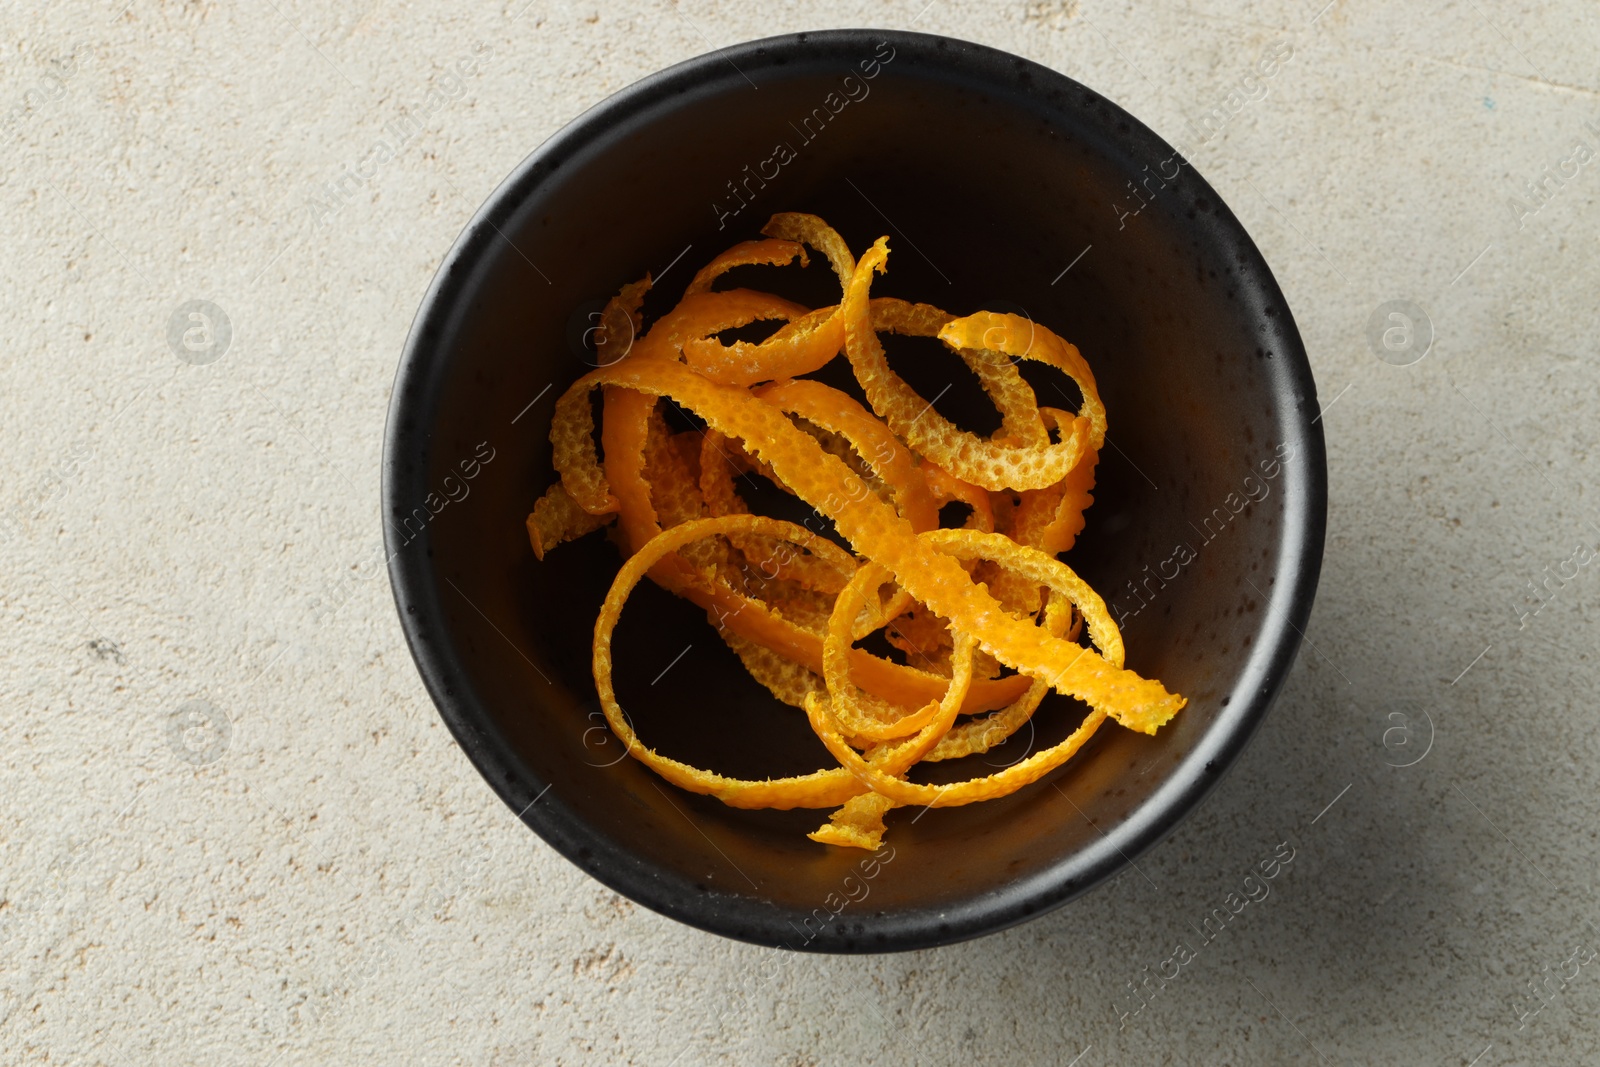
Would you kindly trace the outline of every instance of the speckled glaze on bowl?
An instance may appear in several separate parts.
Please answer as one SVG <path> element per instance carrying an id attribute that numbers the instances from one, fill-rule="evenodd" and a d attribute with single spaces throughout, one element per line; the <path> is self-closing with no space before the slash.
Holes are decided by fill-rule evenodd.
<path id="1" fill-rule="evenodd" d="M 606 885 L 666 915 L 726 936 L 809 951 L 868 952 L 933 946 L 994 931 L 1049 910 L 1103 880 L 1163 836 L 1212 789 L 1262 721 L 1291 664 L 1316 588 L 1325 527 L 1326 471 L 1314 383 L 1292 316 L 1265 262 L 1236 218 L 1180 154 L 1116 105 L 1062 75 L 1004 52 L 930 35 L 843 29 L 765 39 L 696 58 L 649 77 L 589 110 L 535 151 L 491 196 L 447 256 L 418 313 L 397 373 L 384 453 L 385 534 L 399 615 L 426 686 L 465 753 L 508 806 L 555 848 Z M 1068 559 L 1110 602 L 1125 632 L 1130 667 L 1189 697 L 1189 706 L 1154 738 L 1107 726 L 1069 765 L 1007 799 L 961 808 L 895 812 L 877 859 L 805 839 L 827 812 L 738 811 L 666 785 L 623 753 L 599 717 L 588 657 L 593 617 L 618 561 L 602 536 L 562 546 L 541 565 L 530 553 L 522 520 L 552 478 L 547 435 L 554 397 L 586 369 L 582 334 L 600 300 L 650 270 L 662 281 L 645 311 L 668 307 L 699 262 L 757 229 L 774 210 L 819 212 L 859 251 L 880 234 L 890 235 L 889 271 L 873 289 L 966 313 L 982 307 L 1025 313 L 1077 343 L 1095 370 L 1112 426 L 1086 531 Z M 644 740 L 666 754 L 742 775 L 798 773 L 830 763 L 802 719 L 752 682 L 695 609 L 647 586 L 633 598 L 618 634 L 618 693 Z M 954 418 L 981 421 L 982 395 L 930 349 L 895 356 L 908 379 Z M 1052 697 L 1028 732 L 967 766 L 985 774 L 1063 736 L 1083 711 Z M 811 267 L 818 303 L 831 302 L 825 271 Z"/>

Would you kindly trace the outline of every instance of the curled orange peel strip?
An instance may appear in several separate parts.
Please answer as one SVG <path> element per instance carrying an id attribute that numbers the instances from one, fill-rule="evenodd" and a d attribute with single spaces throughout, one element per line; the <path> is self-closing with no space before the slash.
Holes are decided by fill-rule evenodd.
<path id="1" fill-rule="evenodd" d="M 980 437 L 950 423 L 891 369 L 871 318 L 869 300 L 872 273 L 884 270 L 888 253 L 887 238 L 880 238 L 859 260 L 842 306 L 846 332 L 845 351 L 870 406 L 914 449 L 959 478 L 988 489 L 1041 489 L 1059 480 L 1071 469 L 1090 440 L 1092 422 L 1077 418 L 1061 442 L 1038 447 L 1013 446 Z M 940 329 L 939 336 L 959 349 L 982 347 L 983 335 L 973 338 L 951 328 L 963 320 L 954 320 Z"/>
<path id="2" fill-rule="evenodd" d="M 552 463 L 569 498 L 585 512 L 597 516 L 615 513 L 620 505 L 611 492 L 593 447 L 593 418 L 587 395 L 573 398 L 570 391 L 557 399 L 549 438 L 552 444 Z M 652 283 L 649 275 L 637 282 L 626 285 L 603 306 L 594 334 L 596 355 L 601 366 L 617 363 L 631 353 L 642 324 L 639 308 Z"/>
<path id="3" fill-rule="evenodd" d="M 956 352 L 974 373 L 1002 417 L 1001 433 L 1010 436 L 1015 443 L 1031 447 L 1047 446 L 1049 438 L 1032 388 L 1022 377 L 1013 360 L 1003 354 L 981 349 L 955 348 Z M 911 303 L 897 298 L 881 297 L 870 300 L 870 312 L 873 329 L 909 336 L 938 337 L 945 326 L 955 319 L 954 315 L 930 305 Z"/>
<path id="4" fill-rule="evenodd" d="M 878 794 L 869 792 L 853 797 L 831 816 L 829 822 L 806 836 L 820 843 L 859 848 L 875 851 L 879 849 L 885 832 L 884 815 L 895 806 L 894 802 Z"/>
<path id="5" fill-rule="evenodd" d="M 607 389 L 601 430 L 604 453 L 604 480 L 622 516 L 622 531 L 634 550 L 660 530 L 660 523 L 650 500 L 650 487 L 643 474 L 643 456 L 650 415 L 657 403 L 656 399 L 634 391 Z M 673 360 L 687 339 L 765 318 L 787 318 L 804 313 L 805 309 L 784 299 L 749 290 L 739 289 L 724 292 L 691 294 L 659 321 L 625 356 L 631 360 Z"/>
<path id="6" fill-rule="evenodd" d="M 721 585 L 708 585 L 689 581 L 665 587 L 707 610 L 709 620 L 720 632 L 728 631 L 768 649 L 820 676 L 822 672 L 822 637 L 785 618 L 759 600 Z M 897 705 L 919 707 L 943 692 L 949 678 L 894 662 L 858 648 L 850 649 L 851 680 L 862 689 Z M 1027 691 L 1030 680 L 1020 674 L 997 679 L 974 679 L 960 710 L 967 715 L 1006 707 Z"/>
<path id="7" fill-rule="evenodd" d="M 931 739 L 915 753 L 918 760 L 939 741 L 950 728 L 959 710 L 959 701 L 954 706 L 947 700 L 931 701 L 919 710 L 905 711 L 858 691 L 849 678 L 847 653 L 854 638 L 853 623 L 865 605 L 867 595 L 892 578 L 888 571 L 875 563 L 864 563 L 837 597 L 824 642 L 824 678 L 833 716 L 842 729 L 857 739 L 889 741 L 920 732 L 932 722 L 941 724 Z M 959 634 L 955 639 L 955 654 L 952 664 L 952 678 L 961 677 L 962 690 L 971 684 L 974 639 Z"/>
<path id="8" fill-rule="evenodd" d="M 822 500 L 824 509 L 844 501 L 845 494 L 871 503 L 898 523 L 899 517 L 867 490 L 864 482 L 835 457 L 825 454 L 813 437 L 798 429 L 774 406 L 752 397 L 746 390 L 714 384 L 680 364 L 657 359 L 629 359 L 585 375 L 561 398 L 589 415 L 587 392 L 606 385 L 624 386 L 642 394 L 666 395 L 703 417 L 730 407 L 743 418 L 724 423 L 716 415 L 706 419 L 712 429 L 744 439 L 748 449 L 759 459 L 769 459 L 762 449 L 750 449 L 749 441 L 767 434 L 777 434 L 803 457 L 773 470 L 787 483 L 786 470 L 814 488 L 812 493 L 799 492 L 805 500 Z M 718 583 L 708 583 L 685 561 L 668 558 L 651 574 L 663 587 L 696 603 L 708 611 L 718 629 L 726 627 L 819 673 L 822 669 L 822 640 L 776 615 L 760 603 Z M 942 689 L 947 679 L 855 650 L 852 655 L 852 676 L 863 689 L 896 703 L 921 705 Z M 963 710 L 970 713 L 1006 706 L 1027 689 L 1025 678 L 982 679 L 973 685 Z M 818 480 L 817 462 L 831 463 L 828 480 Z"/>
<path id="9" fill-rule="evenodd" d="M 1107 712 L 1097 709 L 1092 711 L 1078 728 L 1062 742 L 1032 755 L 993 775 L 951 785 L 931 785 L 912 783 L 884 768 L 875 767 L 864 759 L 845 741 L 824 697 L 811 693 L 805 699 L 805 709 L 811 725 L 828 750 L 850 773 L 854 774 L 874 792 L 898 804 L 937 807 L 959 806 L 1006 796 L 1038 780 L 1071 758 L 1107 718 Z"/>
<path id="10" fill-rule="evenodd" d="M 595 623 L 592 666 L 602 710 L 609 725 L 629 754 L 672 783 L 693 792 L 710 795 L 736 808 L 832 807 L 866 790 L 858 775 L 845 768 L 824 769 L 805 775 L 760 781 L 731 778 L 660 755 L 640 741 L 617 700 L 612 675 L 612 635 L 628 597 L 653 564 L 691 542 L 714 534 L 755 533 L 776 537 L 790 537 L 807 550 L 825 551 L 817 542 L 825 540 L 794 524 L 749 514 L 688 521 L 662 533 L 625 561 L 611 585 Z M 938 742 L 931 727 L 899 744 L 873 746 L 863 763 L 896 775 L 914 764 L 919 748 Z M 963 679 L 959 673 L 948 681 L 943 702 L 951 707 L 950 716 L 962 702 L 964 681 L 970 681 L 970 668 Z"/>
<path id="11" fill-rule="evenodd" d="M 684 343 L 685 357 L 690 366 L 713 380 L 729 384 L 744 385 L 807 374 L 820 368 L 837 355 L 844 341 L 843 324 L 836 307 L 828 307 L 791 320 L 788 324 L 760 343 L 736 342 L 728 346 L 707 336 Z M 806 244 L 825 255 L 840 280 L 841 289 L 847 285 L 855 268 L 855 261 L 841 236 L 817 216 L 798 213 L 783 213 L 773 216 L 761 231 L 772 239 Z"/>
<path id="12" fill-rule="evenodd" d="M 802 244 L 787 240 L 770 238 L 765 240 L 746 241 L 735 245 L 717 256 L 697 273 L 685 289 L 685 295 L 709 291 L 715 280 L 729 270 L 739 266 L 754 265 L 784 265 L 798 258 L 802 267 L 808 265 L 809 259 Z"/>
<path id="13" fill-rule="evenodd" d="M 1103 447 L 1106 430 L 1106 413 L 1097 391 L 1093 373 L 1077 348 L 1045 327 L 1027 318 L 1009 313 L 980 312 L 950 321 L 939 332 L 940 339 L 960 349 L 975 349 L 1017 358 L 1038 361 L 1057 368 L 1073 379 L 1082 394 L 1081 410 L 1078 417 L 1089 423 L 1089 445 L 1097 450 Z M 1061 431 L 1065 436 L 1069 427 L 1062 425 Z M 1038 488 L 1018 485 L 1013 488 Z"/>

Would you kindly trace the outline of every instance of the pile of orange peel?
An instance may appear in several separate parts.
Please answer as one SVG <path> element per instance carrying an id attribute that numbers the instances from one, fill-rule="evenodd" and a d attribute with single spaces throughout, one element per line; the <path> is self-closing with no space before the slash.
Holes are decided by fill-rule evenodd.
<path id="1" fill-rule="evenodd" d="M 593 674 L 606 722 L 629 753 L 669 782 L 737 808 L 838 808 L 810 838 L 828 844 L 876 849 L 885 833 L 884 815 L 897 806 L 949 807 L 1002 797 L 1034 782 L 1071 758 L 1107 719 L 1151 735 L 1187 702 L 1124 667 L 1123 640 L 1101 597 L 1059 559 L 1082 529 L 1107 420 L 1090 369 L 1075 347 L 1024 316 L 983 312 L 959 318 L 930 305 L 869 296 L 873 275 L 886 269 L 886 236 L 856 259 L 837 232 L 813 214 L 773 215 L 757 239 L 730 247 L 695 274 L 679 303 L 644 331 L 640 309 L 651 278 L 624 286 L 604 307 L 594 337 L 601 367 L 579 378 L 557 402 L 550 435 L 559 480 L 537 502 L 526 524 L 535 555 L 606 526 L 626 558 L 599 611 L 593 636 Z M 701 607 L 752 676 L 782 702 L 800 708 L 837 766 L 779 780 L 734 779 L 663 756 L 640 741 L 617 701 L 612 678 L 612 632 L 633 589 L 644 577 Z M 957 428 L 891 369 L 879 336 L 883 332 L 940 339 L 970 367 L 1002 418 L 988 438 Z M 913 766 L 986 752 L 1026 724 L 1051 689 L 1089 705 L 1089 714 L 1066 739 L 984 777 L 941 786 L 911 782 Z M 809 263 L 807 247 L 826 259 L 842 286 L 839 304 L 813 310 L 767 292 L 712 287 L 731 268 Z M 755 472 L 825 516 L 850 551 L 807 526 L 751 513 L 737 481 Z M 1017 367 L 1021 359 L 1044 363 L 1071 377 L 1082 397 L 1077 414 L 1041 405 Z M 843 353 L 866 400 L 808 378 Z M 763 341 L 724 343 L 718 335 L 753 322 L 784 323 Z M 706 428 L 673 432 L 662 411 L 664 399 L 697 416 Z M 906 663 L 857 646 L 880 629 Z M 966 505 L 962 528 L 940 528 L 942 506 Z M 603 399 L 598 452 L 591 392 Z"/>

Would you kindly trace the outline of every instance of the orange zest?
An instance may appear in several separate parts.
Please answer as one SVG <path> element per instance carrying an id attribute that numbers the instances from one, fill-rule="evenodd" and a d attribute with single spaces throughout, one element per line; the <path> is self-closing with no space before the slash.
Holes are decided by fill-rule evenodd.
<path id="1" fill-rule="evenodd" d="M 632 756 L 673 784 L 741 808 L 838 808 L 810 838 L 833 846 L 877 848 L 897 806 L 947 807 L 1000 797 L 1024 788 L 1068 761 L 1105 721 L 1153 734 L 1184 707 L 1184 698 L 1126 668 L 1122 636 L 1101 597 L 1062 559 L 1083 529 L 1108 424 L 1092 372 L 1080 351 L 1047 328 L 1022 316 L 981 311 L 961 318 L 929 305 L 870 295 L 872 277 L 887 268 L 888 240 L 881 237 L 857 260 L 839 234 L 816 216 L 785 212 L 770 219 L 760 238 L 732 246 L 693 275 L 680 302 L 645 330 L 640 311 L 651 278 L 626 285 L 603 309 L 594 342 L 599 366 L 574 382 L 558 400 L 549 436 L 558 480 L 535 505 L 526 525 L 535 556 L 613 522 L 624 559 L 595 621 L 591 668 L 607 723 Z M 632 591 L 646 578 L 699 606 L 747 671 L 782 703 L 799 708 L 835 764 L 805 775 L 757 781 L 732 778 L 661 755 L 637 737 L 612 681 L 612 634 Z M 890 368 L 881 333 L 935 338 L 961 357 L 999 416 L 1000 428 L 988 438 L 952 424 Z M 988 752 L 1031 720 L 1051 690 L 1088 706 L 1086 716 L 1066 740 L 990 774 L 938 787 L 908 780 L 915 765 Z M 839 279 L 839 303 L 814 310 L 762 290 L 713 288 L 728 271 L 811 264 L 810 249 Z M 753 513 L 745 492 L 760 477 L 810 507 L 818 528 Z M 1081 399 L 1076 412 L 1041 405 L 1017 363 L 1039 362 L 1069 378 Z M 807 376 L 843 354 L 867 402 Z M 762 342 L 724 341 L 718 335 L 763 320 L 782 324 Z M 859 646 L 879 629 L 905 663 Z M 591 396 L 604 395 L 597 450 Z"/>

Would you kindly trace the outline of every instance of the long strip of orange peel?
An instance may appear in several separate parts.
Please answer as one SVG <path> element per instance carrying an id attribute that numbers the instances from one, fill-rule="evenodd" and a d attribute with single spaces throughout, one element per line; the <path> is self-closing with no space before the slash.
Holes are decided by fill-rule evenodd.
<path id="1" fill-rule="evenodd" d="M 850 396 L 821 382 L 809 380 L 785 380 L 757 389 L 754 395 L 784 411 L 844 437 L 881 480 L 890 487 L 898 511 L 918 532 L 938 526 L 938 506 L 912 453 L 896 439 L 886 426 Z"/>
<path id="2" fill-rule="evenodd" d="M 1002 743 L 1029 721 L 1049 691 L 1047 682 L 1034 679 L 1027 692 L 1012 704 L 989 715 L 971 719 L 953 727 L 923 759 L 928 762 L 948 760 L 985 752 Z M 1056 637 L 1066 633 L 1072 617 L 1071 601 L 1059 593 L 1052 593 L 1045 607 L 1044 626 Z M 803 709 L 805 695 L 802 691 L 799 695 Z"/>
<path id="3" fill-rule="evenodd" d="M 1025 675 L 1047 680 L 1055 690 L 1102 709 L 1130 729 L 1152 734 L 1181 708 L 1185 700 L 1168 692 L 1158 681 L 1146 679 L 1009 613 L 950 556 L 919 540 L 916 531 L 838 458 L 829 454 L 774 406 L 739 388 L 712 382 L 682 364 L 653 360 L 627 360 L 580 377 L 560 402 L 602 386 L 620 386 L 655 396 L 668 396 L 726 436 L 741 438 L 748 452 L 768 464 L 783 483 L 834 521 L 835 527 L 859 555 L 885 566 L 907 593 L 949 621 L 953 631 L 974 634 L 983 650 Z M 872 334 L 867 317 L 863 273 L 882 266 L 882 255 L 862 260 L 852 284 L 853 295 L 859 283 L 861 298 L 854 303 L 855 317 L 847 319 L 848 345 L 858 346 L 860 334 Z M 1085 586 L 1086 594 L 1104 611 L 1103 601 Z M 887 251 L 882 238 L 873 249 Z"/>
<path id="4" fill-rule="evenodd" d="M 774 382 L 755 391 L 756 396 L 823 429 L 841 435 L 882 482 L 889 486 L 897 511 L 919 532 L 939 526 L 939 505 L 911 451 L 895 438 L 886 425 L 848 395 L 821 382 L 803 379 Z M 912 603 L 912 597 L 901 589 L 886 603 L 880 606 L 884 623 L 903 614 Z"/>

